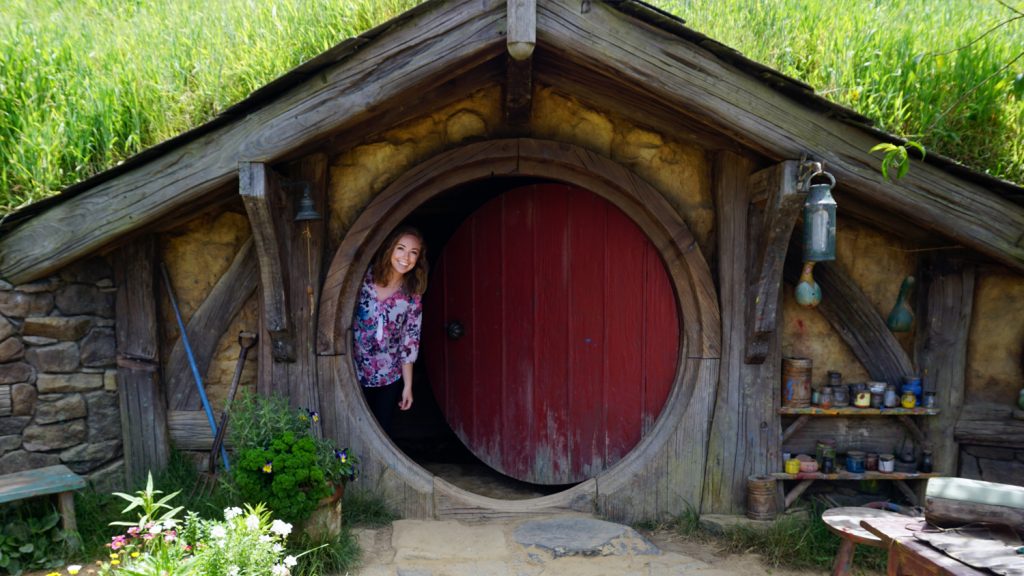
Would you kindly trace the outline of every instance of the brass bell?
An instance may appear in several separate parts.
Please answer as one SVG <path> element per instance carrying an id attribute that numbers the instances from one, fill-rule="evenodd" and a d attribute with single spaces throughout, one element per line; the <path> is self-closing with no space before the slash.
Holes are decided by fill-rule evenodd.
<path id="1" fill-rule="evenodd" d="M 312 197 L 310 186 L 307 184 L 303 184 L 303 190 L 302 195 L 299 201 L 297 214 L 294 218 L 294 222 L 313 221 L 317 221 L 323 218 L 316 209 L 314 201 Z"/>

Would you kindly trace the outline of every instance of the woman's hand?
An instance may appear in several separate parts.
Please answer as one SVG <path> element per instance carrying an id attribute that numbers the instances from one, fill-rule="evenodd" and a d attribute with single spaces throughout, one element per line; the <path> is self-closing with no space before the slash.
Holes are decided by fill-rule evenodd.
<path id="1" fill-rule="evenodd" d="M 405 411 L 410 409 L 413 403 L 413 394 L 412 390 L 413 376 L 413 363 L 406 363 L 402 365 L 402 369 L 404 385 L 400 401 L 398 405 L 401 411 Z"/>

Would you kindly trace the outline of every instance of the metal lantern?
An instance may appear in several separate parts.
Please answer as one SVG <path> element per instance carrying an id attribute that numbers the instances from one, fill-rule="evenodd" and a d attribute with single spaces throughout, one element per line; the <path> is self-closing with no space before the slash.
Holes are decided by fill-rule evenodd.
<path id="1" fill-rule="evenodd" d="M 294 218 L 294 222 L 313 221 L 321 220 L 322 216 L 316 210 L 314 201 L 312 197 L 310 185 L 306 183 L 302 183 L 303 187 L 302 195 L 299 201 L 297 213 Z"/>
<path id="2" fill-rule="evenodd" d="M 831 190 L 835 184 L 835 179 L 829 172 L 817 171 L 806 179 L 808 195 L 804 205 L 804 233 L 803 237 L 804 251 L 804 262 L 832 261 L 836 259 L 836 203 L 831 194 Z M 810 184 L 816 176 L 823 176 L 830 181 L 826 184 Z"/>

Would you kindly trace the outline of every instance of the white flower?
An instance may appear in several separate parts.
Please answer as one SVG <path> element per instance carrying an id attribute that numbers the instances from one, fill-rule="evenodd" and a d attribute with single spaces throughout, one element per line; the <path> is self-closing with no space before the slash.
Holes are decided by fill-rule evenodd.
<path id="1" fill-rule="evenodd" d="M 283 551 L 283 547 L 280 543 L 277 543 L 273 544 L 272 549 L 275 553 L 279 553 Z"/>
<path id="2" fill-rule="evenodd" d="M 155 535 L 160 534 L 163 530 L 163 528 L 160 523 L 156 523 L 149 528 L 148 532 L 151 534 Z"/>
<path id="3" fill-rule="evenodd" d="M 68 565 L 67 568 L 68 573 L 72 575 L 78 574 L 80 571 L 82 567 L 81 565 Z"/>
<path id="4" fill-rule="evenodd" d="M 287 537 L 293 529 L 292 525 L 277 519 L 272 522 L 270 529 L 272 533 L 273 532 L 283 537 Z"/>
<path id="5" fill-rule="evenodd" d="M 224 527 L 220 525 L 215 525 L 211 530 L 211 537 L 218 539 L 222 539 L 226 537 L 226 531 Z"/>
<path id="6" fill-rule="evenodd" d="M 165 529 L 173 529 L 177 524 L 177 520 L 173 519 L 168 519 L 163 521 Z"/>
<path id="7" fill-rule="evenodd" d="M 289 568 L 294 567 L 297 563 L 297 561 L 295 557 L 291 555 L 287 555 L 289 556 L 286 556 L 283 562 L 285 566 Z"/>
<path id="8" fill-rule="evenodd" d="M 251 514 L 245 518 L 246 526 L 251 530 L 257 530 L 260 525 L 260 520 L 255 514 Z"/>
<path id="9" fill-rule="evenodd" d="M 272 538 L 268 535 L 260 535 L 258 539 L 260 542 L 267 543 L 272 541 Z"/>
<path id="10" fill-rule="evenodd" d="M 238 576 L 240 572 L 240 568 L 237 566 L 233 565 L 229 567 L 228 572 L 228 576 Z"/>
<path id="11" fill-rule="evenodd" d="M 224 512 L 224 516 L 226 520 L 230 520 L 242 514 L 242 510 L 238 507 L 229 507 L 231 508 L 226 508 Z"/>
<path id="12" fill-rule="evenodd" d="M 290 573 L 287 567 L 283 565 L 278 564 L 278 565 L 273 566 L 272 571 L 272 576 L 288 576 Z"/>

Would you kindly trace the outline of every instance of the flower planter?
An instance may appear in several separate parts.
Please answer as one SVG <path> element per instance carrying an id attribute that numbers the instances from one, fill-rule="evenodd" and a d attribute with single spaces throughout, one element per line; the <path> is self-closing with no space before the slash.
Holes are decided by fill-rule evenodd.
<path id="1" fill-rule="evenodd" d="M 336 539 L 341 533 L 342 505 L 345 483 L 336 483 L 333 494 L 320 500 L 317 507 L 302 525 L 302 531 L 312 538 L 321 541 Z"/>

